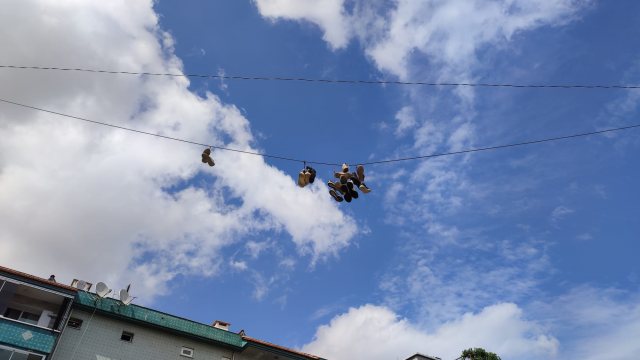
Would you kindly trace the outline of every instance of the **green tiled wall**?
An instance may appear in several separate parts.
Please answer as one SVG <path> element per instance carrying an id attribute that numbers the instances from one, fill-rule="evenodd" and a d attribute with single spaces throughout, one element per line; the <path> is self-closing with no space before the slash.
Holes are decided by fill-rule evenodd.
<path id="1" fill-rule="evenodd" d="M 207 325 L 159 312 L 154 310 L 135 305 L 123 306 L 120 301 L 109 298 L 100 300 L 97 310 L 106 312 L 118 317 L 133 319 L 137 321 L 154 325 L 221 342 L 238 347 L 243 347 L 243 342 L 241 336 L 235 333 L 226 331 Z M 79 290 L 75 300 L 76 303 L 92 309 L 95 306 L 94 295 Z"/>
<path id="2" fill-rule="evenodd" d="M 0 318 L 0 343 L 18 346 L 23 348 L 47 353 L 51 352 L 58 334 L 52 331 L 35 327 L 25 324 L 15 322 Z M 23 339 L 23 334 L 28 331 L 34 336 L 27 340 Z"/>

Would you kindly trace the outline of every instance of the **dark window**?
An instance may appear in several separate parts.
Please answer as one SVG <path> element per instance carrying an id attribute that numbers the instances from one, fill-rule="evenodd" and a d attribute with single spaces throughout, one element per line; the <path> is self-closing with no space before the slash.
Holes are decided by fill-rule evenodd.
<path id="1" fill-rule="evenodd" d="M 76 329 L 80 329 L 82 325 L 83 321 L 79 319 L 75 318 L 70 318 L 67 325 L 68 327 Z"/>
<path id="2" fill-rule="evenodd" d="M 7 318 L 15 320 L 19 320 L 21 312 L 20 310 L 13 309 L 8 307 L 3 316 Z"/>
<path id="3" fill-rule="evenodd" d="M 132 341 L 134 334 L 129 332 L 123 331 L 122 335 L 121 336 L 121 340 L 129 342 L 133 342 Z"/>

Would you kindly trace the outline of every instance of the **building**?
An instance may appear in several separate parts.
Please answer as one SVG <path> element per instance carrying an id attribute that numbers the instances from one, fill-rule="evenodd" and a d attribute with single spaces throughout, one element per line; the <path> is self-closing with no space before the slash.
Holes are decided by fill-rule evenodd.
<path id="1" fill-rule="evenodd" d="M 59 340 L 60 335 L 66 324 L 68 315 L 73 301 L 78 292 L 75 288 L 59 284 L 53 280 L 47 280 L 0 266 L 0 360 L 44 360 L 49 358 Z"/>
<path id="2" fill-rule="evenodd" d="M 246 336 L 242 329 L 239 333 L 229 332 L 229 323 L 217 321 L 209 325 L 182 318 L 137 305 L 127 304 L 113 298 L 100 298 L 90 291 L 92 285 L 75 279 L 70 287 L 55 282 L 54 276 L 47 280 L 0 266 L 0 352 L 0 360 L 162 360 L 166 359 L 223 360 L 324 360 L 319 357 Z"/>
<path id="3" fill-rule="evenodd" d="M 405 360 L 442 360 L 438 357 L 437 357 L 426 355 L 416 352 L 416 353 L 406 358 Z"/>
<path id="4" fill-rule="evenodd" d="M 209 325 L 182 318 L 137 305 L 124 305 L 121 301 L 107 297 L 100 300 L 95 294 L 85 291 L 78 291 L 70 316 L 52 360 L 82 360 L 86 359 L 107 360 L 161 360 L 165 359 L 238 360 L 321 360 L 319 357 L 297 351 L 246 336 L 242 330 L 238 333 L 229 331 L 229 323 L 217 321 Z"/>

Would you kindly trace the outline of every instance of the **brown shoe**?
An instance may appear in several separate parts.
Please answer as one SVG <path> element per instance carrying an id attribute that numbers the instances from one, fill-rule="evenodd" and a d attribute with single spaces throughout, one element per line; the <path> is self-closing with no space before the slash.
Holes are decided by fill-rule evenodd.
<path id="1" fill-rule="evenodd" d="M 211 149 L 209 148 L 208 148 L 204 150 L 202 154 L 202 161 L 203 163 L 207 163 L 209 158 L 210 158 Z"/>
<path id="2" fill-rule="evenodd" d="M 212 158 L 210 157 L 209 156 L 207 161 L 208 165 L 212 167 L 216 165 L 215 164 Z"/>
<path id="3" fill-rule="evenodd" d="M 349 172 L 349 167 L 345 162 L 342 166 L 342 172 L 345 173 Z"/>
<path id="4" fill-rule="evenodd" d="M 333 189 L 329 191 L 332 197 L 338 202 L 342 202 L 343 200 L 343 198 L 339 195 L 337 194 L 335 190 L 333 190 Z"/>
<path id="5" fill-rule="evenodd" d="M 364 173 L 364 169 L 362 165 L 359 165 L 356 169 L 358 179 L 362 182 L 365 178 Z"/>

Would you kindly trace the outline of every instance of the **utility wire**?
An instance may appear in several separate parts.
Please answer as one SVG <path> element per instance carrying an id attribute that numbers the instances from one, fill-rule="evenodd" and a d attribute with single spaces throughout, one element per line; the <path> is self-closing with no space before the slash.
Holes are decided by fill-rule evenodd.
<path id="1" fill-rule="evenodd" d="M 143 134 L 181 142 L 235 152 L 290 161 L 335 166 L 341 166 L 341 164 L 309 161 L 265 154 L 221 147 L 171 137 L 147 132 L 92 120 L 43 109 L 10 101 L 1 99 L 0 102 L 3 102 L 31 109 L 88 122 Z M 421 156 L 386 160 L 354 164 L 351 165 L 369 165 L 386 163 L 421 159 L 459 154 L 476 152 L 511 147 L 540 143 L 604 133 L 625 130 L 635 128 L 639 128 L 640 124 L 623 127 L 603 130 L 585 133 L 518 143 L 503 145 L 474 149 L 452 152 Z"/>
<path id="2" fill-rule="evenodd" d="M 158 76 L 187 77 L 213 78 L 228 79 L 251 80 L 280 81 L 319 82 L 330 83 L 370 84 L 409 85 L 436 86 L 458 86 L 481 87 L 500 87 L 523 88 L 562 88 L 566 89 L 571 88 L 596 89 L 640 89 L 640 86 L 599 85 L 531 85 L 501 84 L 475 83 L 441 83 L 419 82 L 383 81 L 351 80 L 329 79 L 293 78 L 271 77 L 253 77 L 239 76 L 217 75 L 191 74 L 158 73 L 144 72 L 136 72 L 116 71 L 73 68 L 41 67 L 27 66 L 0 65 L 0 68 L 23 69 L 46 70 L 71 71 L 113 74 L 141 75 Z"/>

